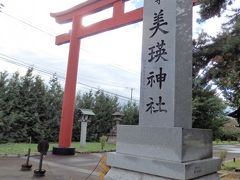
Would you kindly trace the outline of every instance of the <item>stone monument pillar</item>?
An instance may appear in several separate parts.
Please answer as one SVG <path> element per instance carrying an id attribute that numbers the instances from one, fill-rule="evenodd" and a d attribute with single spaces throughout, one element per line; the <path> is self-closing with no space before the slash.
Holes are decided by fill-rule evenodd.
<path id="1" fill-rule="evenodd" d="M 116 153 L 109 153 L 107 163 L 112 167 L 108 174 L 105 176 L 106 180 L 163 180 L 168 179 L 183 180 L 187 179 L 208 180 L 212 180 L 219 179 L 217 172 L 221 160 L 212 158 L 212 130 L 192 129 L 192 71 L 192 0 L 145 0 L 144 7 L 143 36 L 141 84 L 139 126 L 118 126 L 117 135 L 117 146 Z"/>

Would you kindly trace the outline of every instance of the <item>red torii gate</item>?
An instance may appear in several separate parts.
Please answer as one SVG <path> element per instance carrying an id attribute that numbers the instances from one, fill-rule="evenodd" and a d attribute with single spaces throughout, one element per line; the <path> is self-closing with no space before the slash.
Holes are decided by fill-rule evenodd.
<path id="1" fill-rule="evenodd" d="M 89 0 L 68 10 L 57 13 L 51 13 L 51 16 L 55 18 L 57 23 L 62 24 L 72 22 L 72 31 L 69 33 L 63 34 L 56 37 L 56 45 L 60 45 L 71 42 L 70 43 L 67 72 L 66 79 L 65 88 L 62 107 L 62 112 L 60 128 L 59 139 L 59 147 L 53 149 L 53 153 L 58 154 L 74 154 L 74 148 L 70 148 L 71 144 L 74 112 L 74 107 L 76 87 L 78 66 L 79 55 L 80 45 L 80 40 L 83 38 L 103 32 L 115 29 L 124 26 L 142 21 L 143 17 L 143 8 L 139 8 L 129 12 L 124 13 L 124 3 L 129 0 Z M 91 25 L 85 27 L 81 23 L 82 18 L 85 16 L 96 13 L 108 8 L 113 6 L 113 13 L 112 17 L 101 21 Z M 195 6 L 198 0 L 192 0 Z"/>

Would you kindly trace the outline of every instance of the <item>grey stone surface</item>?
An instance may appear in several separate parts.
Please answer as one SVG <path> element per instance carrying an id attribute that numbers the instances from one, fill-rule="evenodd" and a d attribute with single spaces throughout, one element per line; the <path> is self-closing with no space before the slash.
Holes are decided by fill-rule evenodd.
<path id="1" fill-rule="evenodd" d="M 115 168 L 111 168 L 107 175 L 105 176 L 105 180 L 173 180 L 175 179 L 171 179 L 158 176 L 151 175 L 127 170 Z M 217 173 L 213 173 L 215 174 L 212 174 L 197 178 L 194 178 L 194 180 L 220 180 L 219 175 Z M 175 180 L 178 180 L 176 178 Z"/>
<path id="2" fill-rule="evenodd" d="M 86 141 L 87 127 L 87 122 L 86 121 L 82 121 L 81 124 L 81 131 L 80 142 L 80 146 L 84 147 L 86 145 Z"/>
<path id="3" fill-rule="evenodd" d="M 176 24 L 176 51 L 175 58 L 176 56 L 175 67 L 175 99 L 174 105 L 175 103 L 174 115 L 175 121 L 174 125 L 178 127 L 183 127 L 188 128 L 192 127 L 192 50 L 192 0 L 177 0 L 177 4 L 176 11 L 177 9 Z"/>
<path id="4" fill-rule="evenodd" d="M 194 129 L 183 129 L 183 138 L 182 157 L 183 161 L 201 160 L 202 159 L 212 158 L 213 153 L 212 146 L 212 130 L 202 129 L 196 129 L 192 128 Z"/>
<path id="5" fill-rule="evenodd" d="M 159 5 L 154 1 L 149 1 L 145 0 L 144 7 L 143 34 L 142 62 L 141 79 L 140 102 L 140 115 L 139 124 L 145 126 L 172 127 L 192 128 L 192 106 L 191 101 L 192 81 L 192 53 L 191 49 L 192 43 L 192 0 L 181 0 L 161 1 Z M 168 23 L 160 28 L 169 32 L 165 34 L 158 30 L 154 37 L 151 37 L 153 31 L 149 30 L 154 26 L 154 13 L 158 14 L 162 8 L 162 20 Z M 162 81 L 161 88 L 157 78 L 150 88 L 149 77 L 152 76 L 162 75 L 166 72 L 166 77 L 165 81 Z M 149 61 L 155 56 L 154 52 L 158 50 L 157 43 L 161 44 L 164 40 L 164 44 L 160 50 L 161 54 L 164 52 L 168 54 L 163 54 L 158 61 L 155 57 L 150 63 Z M 152 113 L 148 108 L 151 103 L 154 108 Z M 162 98 L 162 104 L 158 105 L 160 95 Z M 164 111 L 160 112 L 159 109 L 167 110 L 167 112 Z M 160 68 L 162 68 L 162 74 L 160 69 Z M 153 47 L 153 51 L 150 49 Z"/>
<path id="6" fill-rule="evenodd" d="M 212 134 L 211 130 L 195 129 L 171 128 L 150 127 L 140 126 L 130 126 L 121 125 L 118 126 L 117 143 L 117 152 L 120 153 L 133 155 L 146 157 L 172 161 L 183 162 L 202 159 L 208 158 L 212 158 Z"/>
<path id="7" fill-rule="evenodd" d="M 107 164 L 113 167 L 140 172 L 144 173 L 163 177 L 168 178 L 185 180 L 186 179 L 191 179 L 203 176 L 208 174 L 212 174 L 217 172 L 220 163 L 220 159 L 208 159 L 186 162 L 187 163 L 182 163 L 170 161 L 166 161 L 157 159 L 140 157 L 136 156 L 117 153 L 108 153 Z"/>

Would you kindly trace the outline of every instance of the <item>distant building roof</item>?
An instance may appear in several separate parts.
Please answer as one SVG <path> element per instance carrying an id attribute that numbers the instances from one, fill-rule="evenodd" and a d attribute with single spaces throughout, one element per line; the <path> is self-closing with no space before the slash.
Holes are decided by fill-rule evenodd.
<path id="1" fill-rule="evenodd" d="M 86 115 L 90 115 L 95 116 L 95 113 L 90 109 L 80 109 L 81 113 L 81 114 Z"/>

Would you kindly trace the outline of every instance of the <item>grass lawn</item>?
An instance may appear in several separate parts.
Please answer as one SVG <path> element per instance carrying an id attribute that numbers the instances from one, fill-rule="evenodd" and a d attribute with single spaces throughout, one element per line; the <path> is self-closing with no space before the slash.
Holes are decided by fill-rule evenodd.
<path id="1" fill-rule="evenodd" d="M 222 170 L 226 170 L 229 171 L 233 170 L 237 168 L 240 168 L 240 159 L 236 159 L 235 163 L 233 160 L 224 161 L 223 166 L 221 168 Z"/>
<path id="2" fill-rule="evenodd" d="M 7 143 L 5 144 L 0 144 L 0 155 L 12 154 L 16 154 L 23 155 L 27 153 L 29 146 L 31 149 L 31 153 L 37 153 L 37 144 L 32 144 L 30 145 L 26 143 Z M 73 142 L 71 147 L 75 147 L 77 152 L 97 152 L 102 151 L 101 148 L 101 147 L 100 143 L 87 143 L 85 148 L 81 147 L 79 142 Z M 113 144 L 106 144 L 104 149 L 103 151 L 108 151 L 117 149 L 115 148 L 117 147 Z M 58 147 L 58 144 L 56 143 L 50 143 L 49 146 L 49 151 L 52 151 L 53 146 Z"/>
<path id="3" fill-rule="evenodd" d="M 213 141 L 213 144 L 216 145 L 221 145 L 221 144 L 225 145 L 229 144 L 233 145 L 236 144 L 240 144 L 240 141 Z"/>

